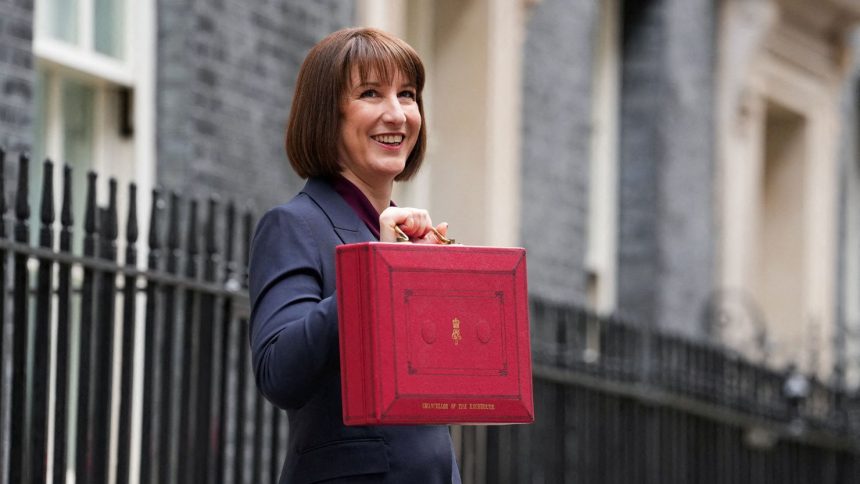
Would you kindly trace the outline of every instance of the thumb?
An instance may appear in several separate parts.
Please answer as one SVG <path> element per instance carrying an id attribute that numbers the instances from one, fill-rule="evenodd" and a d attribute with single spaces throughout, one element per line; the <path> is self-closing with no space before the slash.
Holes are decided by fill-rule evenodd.
<path id="1" fill-rule="evenodd" d="M 436 226 L 436 230 L 443 236 L 447 236 L 447 232 L 449 224 L 446 222 L 442 222 Z"/>
<path id="2" fill-rule="evenodd" d="M 443 240 L 435 233 L 430 230 L 426 236 L 427 241 L 434 244 L 444 244 Z M 444 222 L 437 225 L 435 229 L 443 238 L 447 237 L 448 223 Z"/>

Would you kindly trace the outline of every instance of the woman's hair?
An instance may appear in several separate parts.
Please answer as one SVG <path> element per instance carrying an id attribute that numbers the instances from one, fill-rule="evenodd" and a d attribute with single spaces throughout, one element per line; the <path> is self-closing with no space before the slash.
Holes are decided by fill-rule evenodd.
<path id="1" fill-rule="evenodd" d="M 417 172 L 423 160 L 426 144 L 426 128 L 422 98 L 425 76 L 423 64 L 414 49 L 405 42 L 380 30 L 369 28 L 348 28 L 330 34 L 311 49 L 300 68 L 286 132 L 286 151 L 293 169 L 301 178 L 336 175 L 343 169 L 338 162 L 338 147 L 341 134 L 341 108 L 351 84 L 353 69 L 357 69 L 361 81 L 365 82 L 370 74 L 376 74 L 381 82 L 389 84 L 399 72 L 415 87 L 417 104 L 421 115 L 421 125 L 416 144 L 406 160 L 405 168 L 394 180 L 408 180 Z"/>

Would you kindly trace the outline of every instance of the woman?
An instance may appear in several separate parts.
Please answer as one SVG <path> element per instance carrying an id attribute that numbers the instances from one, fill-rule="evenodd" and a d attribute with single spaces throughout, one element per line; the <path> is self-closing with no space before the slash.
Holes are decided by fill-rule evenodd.
<path id="1" fill-rule="evenodd" d="M 448 429 L 443 426 L 379 426 L 345 427 L 342 418 L 334 255 L 336 245 L 367 241 L 396 241 L 398 228 L 415 243 L 437 243 L 446 233 L 446 224 L 434 227 L 426 210 L 397 207 L 390 201 L 394 180 L 407 180 L 419 170 L 424 154 L 426 135 L 421 94 L 424 82 L 424 67 L 414 50 L 401 40 L 375 29 L 346 29 L 331 34 L 312 49 L 300 69 L 286 136 L 287 153 L 296 174 L 309 180 L 301 192 L 289 202 L 267 212 L 259 222 L 252 245 L 249 278 L 252 307 L 250 338 L 257 386 L 268 399 L 288 412 L 290 425 L 289 447 L 280 483 L 342 482 L 419 483 L 461 482 Z"/>

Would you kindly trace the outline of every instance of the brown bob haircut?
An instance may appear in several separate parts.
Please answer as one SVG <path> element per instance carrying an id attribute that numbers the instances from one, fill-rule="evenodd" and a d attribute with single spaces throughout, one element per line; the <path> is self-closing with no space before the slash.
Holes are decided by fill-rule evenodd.
<path id="1" fill-rule="evenodd" d="M 399 72 L 413 84 L 416 90 L 416 99 L 422 121 L 416 144 L 406 160 L 405 168 L 394 180 L 407 180 L 417 173 L 423 160 L 426 144 L 426 127 L 422 97 L 425 75 L 423 64 L 414 49 L 405 42 L 380 30 L 369 28 L 348 28 L 330 34 L 311 49 L 300 68 L 286 132 L 286 151 L 293 169 L 301 178 L 333 176 L 343 171 L 338 162 L 338 144 L 341 134 L 341 108 L 350 87 L 353 69 L 357 68 L 361 82 L 365 82 L 370 74 L 376 74 L 381 82 L 389 84 Z"/>

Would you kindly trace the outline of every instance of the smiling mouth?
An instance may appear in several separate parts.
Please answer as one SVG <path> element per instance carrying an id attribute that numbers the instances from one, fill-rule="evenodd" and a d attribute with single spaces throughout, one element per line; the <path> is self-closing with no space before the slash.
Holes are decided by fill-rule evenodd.
<path id="1" fill-rule="evenodd" d="M 380 143 L 390 146 L 399 146 L 403 142 L 404 136 L 399 134 L 394 135 L 381 135 L 371 136 L 371 138 Z"/>

